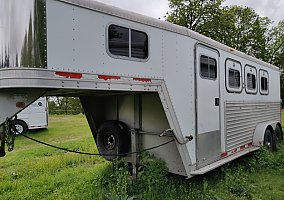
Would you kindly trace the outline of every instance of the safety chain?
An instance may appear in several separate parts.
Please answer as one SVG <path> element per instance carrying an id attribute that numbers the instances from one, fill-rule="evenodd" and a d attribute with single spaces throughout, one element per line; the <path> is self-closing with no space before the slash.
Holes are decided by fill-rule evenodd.
<path id="1" fill-rule="evenodd" d="M 15 128 L 14 121 L 10 119 L 7 119 L 4 124 L 4 128 L 5 140 L 9 152 L 13 151 L 15 142 L 16 131 Z"/>
<path id="2" fill-rule="evenodd" d="M 9 152 L 13 151 L 14 147 L 15 139 L 17 131 L 15 127 L 14 121 L 10 119 L 7 119 L 4 124 L 4 129 L 3 133 L 0 133 L 0 139 L 2 143 L 2 145 L 0 145 L 0 157 L 4 157 L 5 155 L 4 142 L 6 143 Z M 135 152 L 123 153 L 111 154 L 91 153 L 76 151 L 56 146 L 37 140 L 28 136 L 24 134 L 18 133 L 21 135 L 26 138 L 38 143 L 57 149 L 73 153 L 86 155 L 97 156 L 125 156 L 135 154 L 140 154 L 143 152 L 153 150 L 169 144 L 175 141 L 175 139 L 169 141 L 159 145 L 139 151 Z"/>

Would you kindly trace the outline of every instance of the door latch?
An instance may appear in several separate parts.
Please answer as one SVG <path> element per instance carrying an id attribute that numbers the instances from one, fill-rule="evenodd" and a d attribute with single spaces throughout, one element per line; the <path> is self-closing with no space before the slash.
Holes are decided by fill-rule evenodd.
<path id="1" fill-rule="evenodd" d="M 220 104 L 220 99 L 219 98 L 215 98 L 215 106 L 219 106 Z"/>

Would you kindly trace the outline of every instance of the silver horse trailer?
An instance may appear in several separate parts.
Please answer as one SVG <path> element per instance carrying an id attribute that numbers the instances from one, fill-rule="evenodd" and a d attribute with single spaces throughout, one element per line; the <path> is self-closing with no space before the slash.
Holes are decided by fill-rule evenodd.
<path id="1" fill-rule="evenodd" d="M 242 53 L 183 27 L 177 26 L 163 21 L 126 11 L 91 0 L 0 0 L 0 114 L 2 154 L 5 155 L 4 148 L 5 138 L 9 138 L 14 131 L 10 131 L 13 117 L 19 112 L 42 95 L 80 97 L 92 133 L 100 152 L 110 161 L 116 154 L 125 155 L 128 161 L 136 163 L 136 156 L 128 153 L 150 148 L 174 140 L 174 142 L 148 151 L 165 161 L 170 172 L 188 177 L 203 174 L 265 145 L 273 150 L 282 137 L 280 103 L 280 72 L 278 68 Z"/>

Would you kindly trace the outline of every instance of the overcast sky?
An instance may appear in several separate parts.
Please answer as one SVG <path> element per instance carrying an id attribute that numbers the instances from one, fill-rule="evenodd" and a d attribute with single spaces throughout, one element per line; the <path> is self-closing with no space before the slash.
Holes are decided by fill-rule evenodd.
<path id="1" fill-rule="evenodd" d="M 96 0 L 101 2 L 119 7 L 124 9 L 133 11 L 138 13 L 156 18 L 164 19 L 166 12 L 169 11 L 168 4 L 168 0 Z M 267 16 L 272 20 L 277 23 L 281 20 L 284 20 L 284 0 L 226 0 L 223 5 L 238 5 L 247 6 L 253 8 L 256 12 L 262 16 Z"/>

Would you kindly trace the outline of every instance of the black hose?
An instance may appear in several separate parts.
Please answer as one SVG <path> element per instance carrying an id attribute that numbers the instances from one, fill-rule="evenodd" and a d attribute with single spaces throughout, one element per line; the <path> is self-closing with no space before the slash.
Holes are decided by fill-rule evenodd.
<path id="1" fill-rule="evenodd" d="M 57 149 L 69 152 L 83 155 L 100 156 L 125 156 L 135 154 L 140 154 L 146 151 L 147 151 L 159 148 L 166 145 L 171 143 L 175 141 L 176 140 L 171 140 L 162 144 L 149 148 L 140 151 L 134 152 L 125 153 L 117 154 L 105 154 L 95 153 L 91 153 L 76 151 L 60 147 L 49 144 L 35 139 L 28 136 L 24 134 L 19 133 L 19 134 L 28 139 L 33 141 L 44 145 L 47 146 Z"/>

